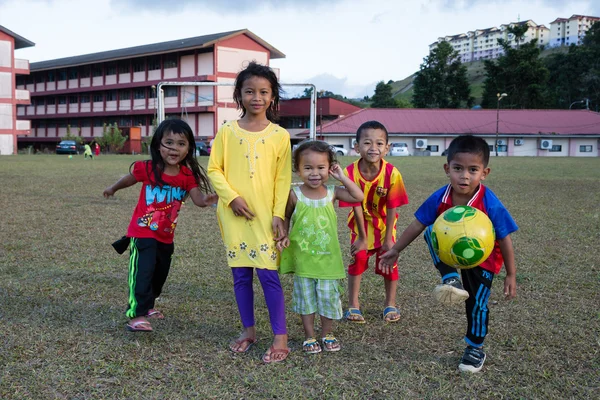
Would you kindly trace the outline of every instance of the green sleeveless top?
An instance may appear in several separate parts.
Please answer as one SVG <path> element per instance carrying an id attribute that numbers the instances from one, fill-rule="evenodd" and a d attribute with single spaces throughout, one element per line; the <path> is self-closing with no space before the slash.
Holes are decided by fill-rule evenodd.
<path id="1" fill-rule="evenodd" d="M 279 270 L 281 274 L 293 273 L 301 277 L 320 279 L 340 279 L 345 278 L 345 271 L 337 231 L 337 217 L 333 204 L 335 186 L 328 184 L 326 197 L 316 200 L 310 199 L 303 195 L 299 187 L 294 187 L 293 190 L 298 200 L 291 218 L 291 228 L 289 234 L 290 246 L 283 251 Z"/>

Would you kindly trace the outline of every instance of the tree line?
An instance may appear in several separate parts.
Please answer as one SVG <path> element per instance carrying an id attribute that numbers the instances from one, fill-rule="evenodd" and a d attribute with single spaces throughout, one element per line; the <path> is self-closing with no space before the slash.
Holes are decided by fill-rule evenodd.
<path id="1" fill-rule="evenodd" d="M 503 55 L 491 60 L 484 60 L 485 77 L 481 102 L 481 108 L 497 108 L 499 94 L 506 94 L 502 101 L 502 108 L 525 109 L 568 109 L 576 104 L 578 109 L 587 106 L 598 112 L 600 108 L 600 22 L 595 22 L 587 32 L 579 46 L 572 44 L 566 53 L 558 53 L 545 57 L 541 57 L 542 48 L 536 38 L 526 43 L 521 43 L 528 29 L 527 25 L 517 25 L 507 29 L 517 44 L 514 48 L 504 39 L 497 39 L 504 51 Z M 350 101 L 360 107 L 384 108 L 471 108 L 476 101 L 472 95 L 467 75 L 467 67 L 461 63 L 459 53 L 447 42 L 442 42 L 424 58 L 413 81 L 413 93 L 411 101 L 393 97 L 392 81 L 378 83 L 371 98 L 365 97 L 360 102 Z M 345 97 L 326 92 L 328 96 L 348 101 Z M 302 97 L 311 95 L 308 88 Z"/>
<path id="2" fill-rule="evenodd" d="M 600 21 L 589 29 L 580 46 L 571 45 L 566 53 L 557 53 L 544 58 L 540 57 L 542 49 L 538 44 L 537 39 L 513 47 L 505 40 L 497 39 L 505 53 L 496 59 L 484 61 L 485 78 L 481 106 L 485 108 L 497 108 L 498 94 L 506 93 L 506 97 L 502 102 L 503 108 L 526 109 L 567 109 L 575 103 L 591 104 L 593 109 L 597 109 L 600 104 Z M 472 107 L 473 101 L 467 79 L 467 69 L 460 61 L 458 52 L 447 42 L 441 42 L 425 59 L 414 79 L 413 106 L 420 108 L 457 108 Z M 508 32 L 514 36 L 516 43 L 520 43 L 528 29 L 527 25 L 509 27 Z"/>

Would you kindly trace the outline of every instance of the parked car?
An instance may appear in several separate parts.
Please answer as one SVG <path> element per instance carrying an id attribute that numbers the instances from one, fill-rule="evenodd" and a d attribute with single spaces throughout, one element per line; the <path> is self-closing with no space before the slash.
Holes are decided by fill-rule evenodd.
<path id="1" fill-rule="evenodd" d="M 201 142 L 196 142 L 196 156 L 208 156 L 210 153 L 206 143 L 199 141 Z"/>
<path id="2" fill-rule="evenodd" d="M 330 145 L 330 146 L 335 153 L 339 156 L 347 156 L 348 154 L 348 150 L 343 147 L 343 145 Z"/>
<path id="3" fill-rule="evenodd" d="M 407 144 L 402 142 L 393 142 L 395 143 L 391 143 L 390 149 L 390 153 L 388 153 L 392 156 L 407 156 L 411 155 L 409 153 Z"/>
<path id="4" fill-rule="evenodd" d="M 56 150 L 56 154 L 78 154 L 76 141 L 64 140 L 57 145 Z"/>

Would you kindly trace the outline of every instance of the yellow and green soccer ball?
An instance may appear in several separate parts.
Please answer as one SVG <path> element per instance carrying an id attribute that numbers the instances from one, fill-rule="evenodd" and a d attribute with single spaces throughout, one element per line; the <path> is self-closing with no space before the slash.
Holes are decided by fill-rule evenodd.
<path id="1" fill-rule="evenodd" d="M 485 213 L 475 208 L 468 206 L 456 206 L 447 210 L 437 218 L 433 226 L 431 238 L 434 251 L 443 263 L 454 268 L 467 269 L 480 265 L 489 257 L 494 247 L 495 235 L 492 223 Z"/>

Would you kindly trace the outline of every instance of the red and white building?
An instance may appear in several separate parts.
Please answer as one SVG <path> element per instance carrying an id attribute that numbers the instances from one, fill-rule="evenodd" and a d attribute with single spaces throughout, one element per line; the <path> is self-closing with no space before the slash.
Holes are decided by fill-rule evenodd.
<path id="1" fill-rule="evenodd" d="M 357 129 L 362 123 L 372 120 L 380 121 L 389 132 L 389 143 L 400 142 L 406 143 L 410 154 L 441 155 L 456 135 L 470 134 L 482 137 L 488 142 L 493 155 L 496 150 L 496 126 L 498 126 L 498 139 L 497 148 L 499 156 L 557 156 L 600 157 L 600 113 L 584 110 L 500 110 L 498 114 L 496 110 L 440 109 L 363 109 L 324 125 L 319 130 L 319 137 L 331 144 L 351 149 L 353 145 Z M 304 136 L 308 135 L 305 130 Z"/>
<path id="2" fill-rule="evenodd" d="M 30 121 L 26 120 L 17 120 L 17 106 L 26 106 L 30 104 L 30 96 L 28 91 L 23 88 L 16 89 L 16 81 L 31 72 L 28 60 L 18 59 L 14 57 L 14 52 L 19 49 L 34 46 L 34 43 L 0 25 L 0 155 L 17 154 L 17 135 L 26 135 L 30 133 Z"/>
<path id="3" fill-rule="evenodd" d="M 292 98 L 280 102 L 279 117 L 279 125 L 285 128 L 290 132 L 292 142 L 296 142 L 305 139 L 304 137 L 296 137 L 296 135 L 303 132 L 310 127 L 310 112 L 311 98 Z M 316 127 L 321 126 L 336 119 L 360 110 L 360 107 L 332 97 L 318 97 L 316 107 Z"/>
<path id="4" fill-rule="evenodd" d="M 46 146 L 52 149 L 67 132 L 68 126 L 72 135 L 78 135 L 89 141 L 102 135 L 104 123 L 116 123 L 120 127 L 140 126 L 144 137 L 151 135 L 153 122 L 156 117 L 156 84 L 165 81 L 179 81 L 234 82 L 237 73 L 253 60 L 268 66 L 271 59 L 286 57 L 285 55 L 249 30 L 240 30 L 102 52 L 32 63 L 30 68 L 31 75 L 17 78 L 17 88 L 31 92 L 31 104 L 18 106 L 18 118 L 31 121 L 31 135 L 19 137 L 19 147 L 33 144 L 37 147 Z M 166 116 L 176 116 L 188 122 L 198 138 L 208 139 L 213 137 L 220 126 L 226 121 L 239 118 L 239 114 L 233 101 L 233 87 L 224 86 L 180 87 L 164 87 Z"/>

